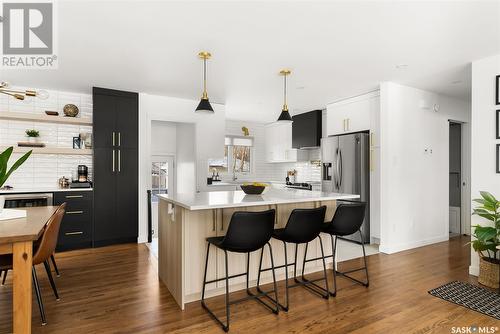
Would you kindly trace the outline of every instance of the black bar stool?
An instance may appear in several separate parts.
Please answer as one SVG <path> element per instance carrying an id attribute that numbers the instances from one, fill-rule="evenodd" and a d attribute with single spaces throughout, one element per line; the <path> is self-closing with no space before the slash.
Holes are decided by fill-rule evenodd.
<path id="1" fill-rule="evenodd" d="M 332 296 L 336 296 L 337 289 L 336 286 L 336 274 L 340 275 L 366 287 L 369 287 L 369 280 L 364 243 L 361 242 L 363 253 L 364 267 L 344 272 L 337 271 L 335 268 L 335 259 L 337 243 L 337 238 L 350 235 L 359 232 L 362 241 L 364 239 L 360 229 L 365 217 L 366 207 L 366 203 L 364 202 L 344 201 L 347 203 L 340 203 L 337 208 L 331 222 L 323 224 L 320 231 L 330 235 L 332 246 L 332 255 L 323 256 L 323 258 L 333 257 L 333 292 L 329 291 L 313 283 L 318 288 L 325 292 L 328 291 Z M 363 282 L 350 276 L 348 274 L 365 269 L 366 278 L 366 282 Z M 322 259 L 320 258 L 304 260 L 307 262 Z"/>
<path id="2" fill-rule="evenodd" d="M 312 209 L 294 209 L 289 217 L 286 227 L 282 229 L 276 229 L 273 234 L 273 238 L 283 241 L 284 249 L 285 264 L 283 265 L 262 269 L 262 256 L 259 267 L 259 273 L 257 281 L 257 288 L 260 293 L 260 274 L 265 271 L 283 268 L 285 268 L 285 305 L 277 303 L 284 311 L 288 311 L 289 307 L 289 296 L 288 289 L 297 286 L 303 286 L 314 292 L 324 298 L 329 299 L 326 266 L 324 259 L 323 245 L 321 238 L 319 238 L 322 256 L 323 261 L 324 277 L 318 279 L 306 281 L 298 279 L 296 274 L 297 254 L 297 249 L 299 244 L 306 244 L 306 249 L 304 259 L 307 255 L 307 247 L 308 243 L 319 237 L 321 226 L 323 224 L 326 211 L 326 206 Z M 295 255 L 293 263 L 288 263 L 286 243 L 295 243 Z M 319 291 L 311 286 L 314 282 L 324 280 L 326 285 L 326 294 Z M 294 265 L 294 276 L 295 284 L 290 285 L 288 281 L 288 267 Z M 265 296 L 275 302 L 269 295 Z M 305 268 L 303 267 L 303 273 Z"/>
<path id="3" fill-rule="evenodd" d="M 269 242 L 272 236 L 275 217 L 275 209 L 259 212 L 237 212 L 233 213 L 227 232 L 225 236 L 207 238 L 208 243 L 204 275 L 201 303 L 203 308 L 220 324 L 224 331 L 228 332 L 230 321 L 230 305 L 250 299 L 255 299 L 274 313 L 278 315 L 279 307 L 276 301 L 273 308 L 259 298 L 265 296 L 271 298 L 267 295 L 272 292 L 278 301 L 275 273 L 273 269 L 273 276 L 274 290 L 266 292 L 259 290 L 257 294 L 252 293 L 249 288 L 249 267 L 250 253 L 261 249 L 261 260 L 264 249 L 264 245 L 268 245 L 272 267 L 274 267 L 274 262 L 272 248 Z M 205 288 L 207 284 L 225 280 L 226 290 L 225 295 L 226 317 L 226 323 L 223 323 L 208 307 L 205 302 Z M 210 248 L 210 244 L 224 251 L 225 259 L 225 277 L 208 281 L 206 280 L 208 263 Z M 247 253 L 246 273 L 244 273 L 228 276 L 228 252 Z M 246 287 L 247 297 L 229 302 L 229 279 L 235 278 L 246 275 Z"/>

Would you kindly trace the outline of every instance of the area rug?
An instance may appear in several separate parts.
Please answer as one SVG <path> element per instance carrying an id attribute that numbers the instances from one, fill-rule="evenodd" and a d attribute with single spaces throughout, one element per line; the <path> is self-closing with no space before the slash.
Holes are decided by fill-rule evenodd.
<path id="1" fill-rule="evenodd" d="M 500 295 L 496 291 L 492 291 L 482 287 L 473 285 L 469 283 L 456 281 L 451 282 L 429 291 L 427 292 L 434 296 L 455 304 L 468 308 L 475 311 L 492 317 L 496 319 L 500 320 Z"/>

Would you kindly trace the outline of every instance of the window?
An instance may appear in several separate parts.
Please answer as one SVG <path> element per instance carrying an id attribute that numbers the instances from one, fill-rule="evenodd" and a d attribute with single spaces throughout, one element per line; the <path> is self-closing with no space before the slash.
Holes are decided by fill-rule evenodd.
<path id="1" fill-rule="evenodd" d="M 251 167 L 252 163 L 251 157 L 252 153 L 253 141 L 253 137 L 230 136 L 226 136 L 225 141 L 224 158 L 220 159 L 213 159 L 209 160 L 209 173 L 215 172 L 220 174 L 237 172 L 238 173 L 250 173 L 252 169 Z"/>

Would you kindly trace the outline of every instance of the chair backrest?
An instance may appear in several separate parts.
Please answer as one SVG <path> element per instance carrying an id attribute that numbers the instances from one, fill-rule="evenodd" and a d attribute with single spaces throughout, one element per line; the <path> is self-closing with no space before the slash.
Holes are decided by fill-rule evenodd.
<path id="1" fill-rule="evenodd" d="M 336 232 L 345 235 L 349 235 L 357 232 L 360 228 L 364 220 L 366 208 L 366 202 L 353 202 L 348 204 L 341 203 L 337 207 L 331 223 Z"/>
<path id="2" fill-rule="evenodd" d="M 313 240 L 320 234 L 321 226 L 324 222 L 326 210 L 326 206 L 321 206 L 321 207 L 309 209 L 294 209 L 291 213 L 284 231 L 284 233 L 288 238 L 293 240 L 298 243 L 305 243 Z"/>
<path id="3" fill-rule="evenodd" d="M 45 227 L 44 231 L 37 249 L 33 257 L 33 263 L 34 265 L 42 263 L 46 260 L 54 253 L 57 243 L 58 236 L 61 222 L 65 213 L 66 203 L 62 203 L 59 207 L 54 214 L 50 217 L 48 222 Z"/>
<path id="4" fill-rule="evenodd" d="M 260 249 L 269 241 L 272 236 L 275 218 L 275 209 L 258 212 L 234 212 L 232 216 L 225 236 L 222 242 L 222 246 L 227 249 L 237 252 L 251 252 Z"/>

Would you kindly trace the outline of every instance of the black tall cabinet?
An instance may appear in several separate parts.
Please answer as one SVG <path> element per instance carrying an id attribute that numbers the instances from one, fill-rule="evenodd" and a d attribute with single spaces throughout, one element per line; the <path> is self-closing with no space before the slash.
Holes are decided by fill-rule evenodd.
<path id="1" fill-rule="evenodd" d="M 96 246 L 137 241 L 138 233 L 138 94 L 129 92 L 93 87 L 93 94 L 94 173 L 94 242 Z"/>

